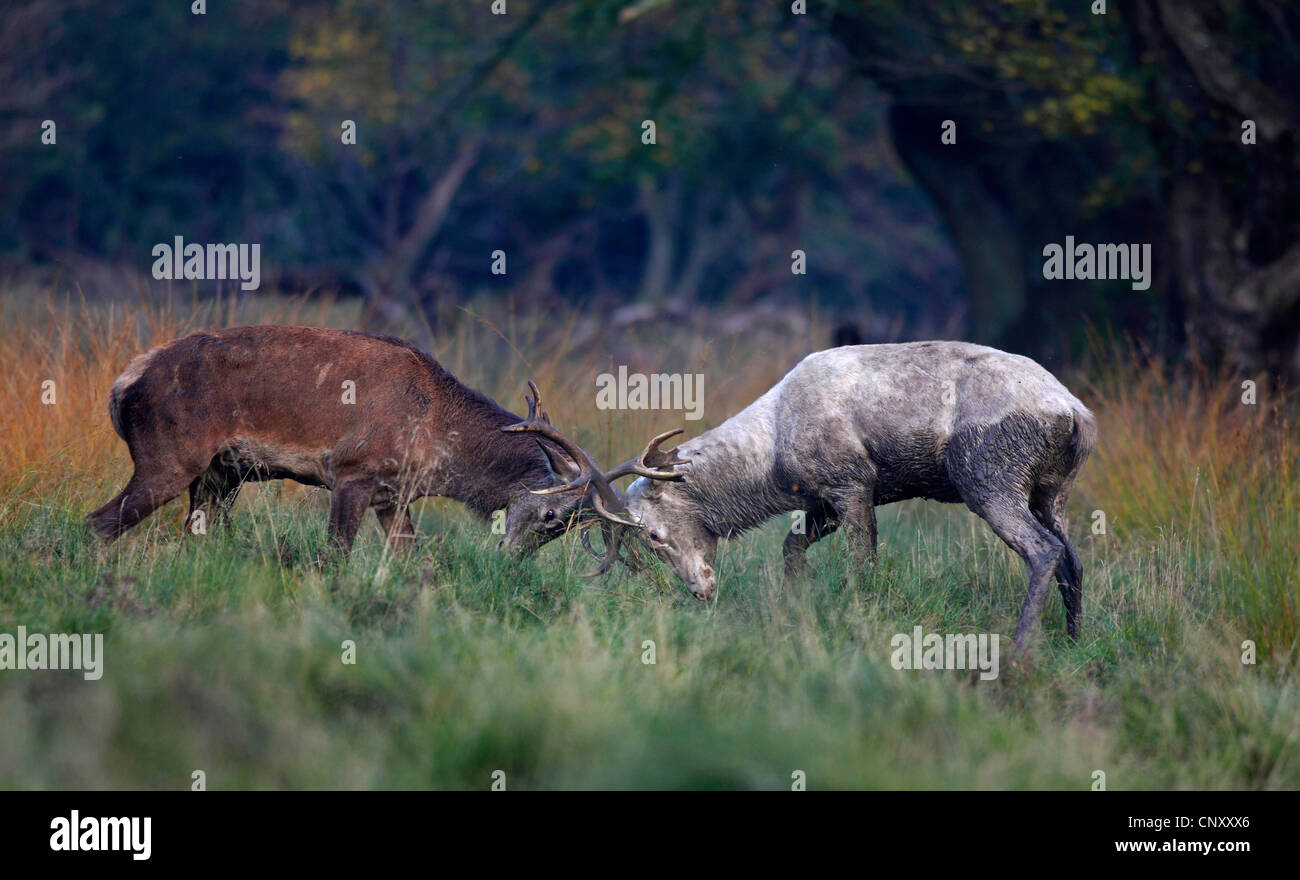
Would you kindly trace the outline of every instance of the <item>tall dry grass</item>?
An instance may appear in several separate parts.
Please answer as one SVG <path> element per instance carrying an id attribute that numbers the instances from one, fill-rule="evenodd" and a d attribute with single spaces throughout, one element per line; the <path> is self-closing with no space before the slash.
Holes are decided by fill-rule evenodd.
<path id="1" fill-rule="evenodd" d="M 1092 509 L 1102 511 L 1115 548 L 1177 539 L 1185 546 L 1173 582 L 1216 585 L 1224 610 L 1243 620 L 1242 637 L 1264 642 L 1272 651 L 1294 656 L 1300 627 L 1300 480 L 1297 476 L 1297 395 L 1264 384 L 1256 386 L 1253 404 L 1242 383 L 1260 378 L 1213 372 L 1195 363 L 1172 368 L 1133 349 L 1099 346 L 1099 358 L 1075 391 L 1087 398 L 1098 414 L 1101 438 L 1094 460 L 1086 467 L 1083 487 Z"/>
<path id="2" fill-rule="evenodd" d="M 552 418 L 605 461 L 628 454 L 667 426 L 684 425 L 690 435 L 720 422 L 759 395 L 829 334 L 827 328 L 813 316 L 804 335 L 711 337 L 653 327 L 650 340 L 636 333 L 619 334 L 575 351 L 573 337 L 581 312 L 518 313 L 509 302 L 457 307 L 444 314 L 430 352 L 463 381 L 518 412 L 528 378 L 539 382 Z M 61 503 L 87 509 L 103 502 L 108 486 L 123 483 L 131 470 L 126 448 L 113 431 L 106 411 L 109 388 L 132 358 L 155 345 L 199 329 L 259 323 L 283 323 L 357 329 L 361 310 L 355 302 L 264 296 L 207 300 L 142 296 L 134 303 L 91 304 L 81 299 L 35 304 L 3 300 L 0 312 L 9 331 L 0 342 L 0 403 L 7 449 L 0 466 L 0 527 L 31 505 Z M 707 404 L 702 421 L 682 421 L 681 413 L 597 411 L 592 404 L 595 376 L 629 362 L 634 370 L 702 373 Z M 53 381 L 54 404 L 43 403 L 45 381 Z"/>

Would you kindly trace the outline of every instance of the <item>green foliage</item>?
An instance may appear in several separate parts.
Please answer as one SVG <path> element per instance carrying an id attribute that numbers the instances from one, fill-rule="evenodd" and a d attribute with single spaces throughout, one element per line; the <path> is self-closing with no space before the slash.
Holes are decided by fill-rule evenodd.
<path id="1" fill-rule="evenodd" d="M 820 242 L 810 284 L 825 302 L 860 305 L 863 291 L 922 315 L 926 297 L 951 298 L 957 271 L 920 195 L 897 166 L 878 128 L 879 102 L 849 78 L 832 42 L 809 20 L 792 21 L 778 5 L 741 3 L 643 6 L 635 16 L 621 0 L 515 2 L 505 17 L 463 0 L 308 2 L 261 0 L 195 17 L 183 3 L 154 11 L 131 1 L 110 19 L 78 4 L 33 7 L 62 28 L 40 58 L 77 58 L 66 79 L 12 83 L 17 91 L 48 85 L 57 96 L 39 109 L 60 125 L 57 149 L 37 144 L 39 118 L 7 119 L 0 103 L 0 132 L 18 140 L 7 160 L 17 172 L 0 178 L 0 251 L 42 265 L 76 254 L 111 260 L 145 274 L 152 245 L 181 233 L 191 240 L 260 241 L 270 284 L 280 280 L 374 293 L 410 267 L 412 284 L 389 292 L 416 305 L 428 294 L 463 302 L 481 288 L 501 289 L 485 269 L 491 249 L 505 249 L 516 277 L 573 301 L 636 294 L 718 299 L 738 285 L 750 296 L 781 291 L 797 239 Z M 452 195 L 446 220 L 406 242 L 435 188 L 463 153 L 478 157 Z M 672 235 L 666 288 L 645 281 L 654 227 Z M 899 208 L 885 238 L 870 221 L 882 201 Z M 641 123 L 650 118 L 657 124 L 658 144 L 641 144 Z M 356 145 L 340 143 L 345 119 L 357 123 Z"/>

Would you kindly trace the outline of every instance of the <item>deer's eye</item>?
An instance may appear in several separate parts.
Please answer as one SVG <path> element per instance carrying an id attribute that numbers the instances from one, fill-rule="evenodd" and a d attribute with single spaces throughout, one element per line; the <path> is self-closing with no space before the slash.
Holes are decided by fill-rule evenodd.
<path id="1" fill-rule="evenodd" d="M 652 541 L 657 543 L 661 543 L 661 538 L 657 531 L 653 529 L 649 531 L 649 537 Z"/>
<path id="2" fill-rule="evenodd" d="M 550 521 L 554 519 L 556 515 L 554 509 L 547 509 L 543 516 L 544 521 Z"/>

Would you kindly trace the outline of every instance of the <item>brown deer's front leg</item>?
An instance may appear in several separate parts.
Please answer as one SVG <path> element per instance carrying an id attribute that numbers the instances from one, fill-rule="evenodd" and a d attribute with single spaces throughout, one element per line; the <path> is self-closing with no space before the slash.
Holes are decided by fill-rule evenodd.
<path id="1" fill-rule="evenodd" d="M 374 489 L 368 482 L 346 482 L 335 485 L 332 490 L 330 517 L 330 537 L 334 546 L 344 557 L 348 556 L 365 511 L 370 507 Z"/>

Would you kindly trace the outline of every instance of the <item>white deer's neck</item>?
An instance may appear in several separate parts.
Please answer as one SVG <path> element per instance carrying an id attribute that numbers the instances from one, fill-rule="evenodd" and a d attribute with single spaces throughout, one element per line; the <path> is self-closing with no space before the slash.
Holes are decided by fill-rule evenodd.
<path id="1" fill-rule="evenodd" d="M 687 494 L 702 521 L 717 535 L 725 537 L 745 531 L 797 506 L 796 499 L 777 485 L 774 477 L 775 455 L 775 413 L 776 397 L 774 388 L 726 422 L 680 445 L 677 450 L 691 462 L 686 480 L 672 487 L 672 491 Z"/>

